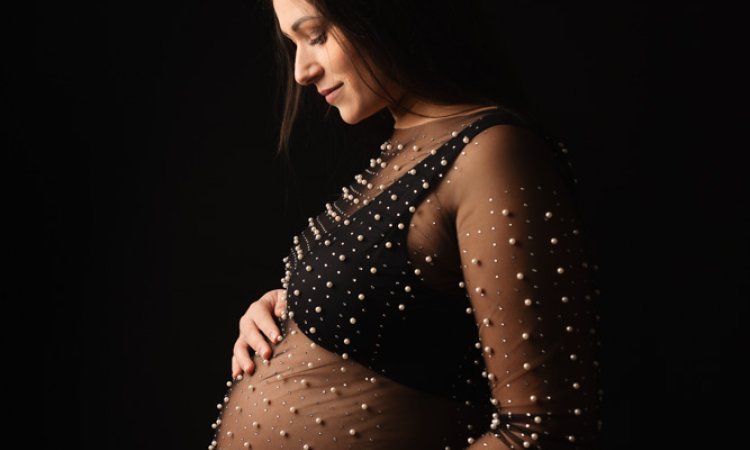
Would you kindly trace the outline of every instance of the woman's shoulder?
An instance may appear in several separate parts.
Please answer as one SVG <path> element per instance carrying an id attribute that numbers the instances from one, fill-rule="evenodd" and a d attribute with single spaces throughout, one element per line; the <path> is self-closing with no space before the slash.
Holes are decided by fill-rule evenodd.
<path id="1" fill-rule="evenodd" d="M 546 185 L 559 190 L 569 190 L 574 194 L 576 181 L 565 153 L 565 148 L 538 129 L 516 122 L 497 121 L 488 123 L 464 148 L 456 158 L 451 169 L 450 207 L 455 210 L 462 203 L 470 202 L 476 192 L 494 189 L 499 192 L 512 186 L 537 185 Z"/>

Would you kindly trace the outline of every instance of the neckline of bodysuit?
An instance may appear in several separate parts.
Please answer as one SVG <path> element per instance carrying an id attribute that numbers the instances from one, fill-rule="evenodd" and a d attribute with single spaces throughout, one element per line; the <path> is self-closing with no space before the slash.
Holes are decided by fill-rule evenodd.
<path id="1" fill-rule="evenodd" d="M 473 115 L 489 112 L 493 112 L 499 110 L 498 106 L 491 105 L 479 108 L 467 113 L 436 118 L 428 122 L 402 128 L 393 127 L 394 133 L 403 132 L 408 132 L 414 130 L 432 128 L 432 126 L 440 124 L 446 121 L 466 119 L 475 116 Z"/>
<path id="2" fill-rule="evenodd" d="M 450 137 L 451 131 L 459 131 L 467 127 L 476 121 L 480 117 L 489 114 L 494 114 L 500 111 L 499 107 L 495 106 L 489 109 L 476 110 L 470 113 L 458 116 L 454 116 L 437 119 L 426 123 L 406 128 L 394 128 L 391 135 L 385 142 L 395 145 L 400 143 L 407 147 L 415 143 L 420 143 L 425 139 L 434 139 L 437 137 Z M 400 152 L 383 152 L 380 154 L 393 157 Z M 425 144 L 420 144 L 420 147 L 425 147 Z M 439 132 L 439 136 L 435 135 Z"/>
<path id="3" fill-rule="evenodd" d="M 348 219 L 354 222 L 359 220 L 358 215 L 370 206 L 381 200 L 381 196 L 385 195 L 408 175 L 410 175 L 408 170 L 393 179 L 393 181 L 385 188 L 372 197 L 371 201 L 366 204 L 361 206 L 348 215 Z M 482 117 L 471 119 L 462 129 L 462 131 L 467 129 L 471 126 L 490 115 L 497 113 L 500 109 L 496 108 L 495 109 L 476 112 L 476 114 L 485 113 Z M 437 158 L 444 152 L 437 152 L 433 153 L 429 152 L 416 166 L 422 164 L 430 158 Z M 453 140 L 460 137 L 460 133 L 452 137 L 437 147 L 438 149 L 446 145 Z M 431 124 L 435 122 L 430 122 Z"/>

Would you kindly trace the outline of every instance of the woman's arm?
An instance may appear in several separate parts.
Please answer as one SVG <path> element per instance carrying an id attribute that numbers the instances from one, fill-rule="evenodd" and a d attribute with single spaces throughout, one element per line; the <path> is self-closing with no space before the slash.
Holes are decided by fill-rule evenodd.
<path id="1" fill-rule="evenodd" d="M 597 408 L 599 396 L 595 305 L 597 292 L 591 282 L 593 266 L 586 256 L 574 200 L 554 164 L 552 154 L 544 140 L 517 126 L 500 125 L 490 127 L 474 139 L 456 160 L 453 175 L 452 205 L 465 286 L 478 329 L 477 345 L 481 346 L 487 371 L 483 373 L 492 391 L 488 399 L 495 407 L 494 417 L 486 417 L 489 431 L 483 430 L 467 442 L 468 449 L 514 449 L 533 448 L 556 449 L 591 448 L 598 426 Z"/>

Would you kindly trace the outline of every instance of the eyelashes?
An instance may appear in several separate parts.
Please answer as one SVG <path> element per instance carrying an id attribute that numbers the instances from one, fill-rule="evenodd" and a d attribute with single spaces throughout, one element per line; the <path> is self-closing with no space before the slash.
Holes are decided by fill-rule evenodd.
<path id="1" fill-rule="evenodd" d="M 308 43 L 311 45 L 319 45 L 324 44 L 327 40 L 327 35 L 326 31 L 323 31 L 315 37 Z M 290 38 L 288 36 L 284 35 L 286 39 L 286 40 L 292 47 L 296 48 L 296 45 L 294 41 Z"/>
<path id="2" fill-rule="evenodd" d="M 325 43 L 327 39 L 327 36 L 325 32 L 323 32 L 320 34 L 309 43 L 312 45 L 317 45 Z"/>

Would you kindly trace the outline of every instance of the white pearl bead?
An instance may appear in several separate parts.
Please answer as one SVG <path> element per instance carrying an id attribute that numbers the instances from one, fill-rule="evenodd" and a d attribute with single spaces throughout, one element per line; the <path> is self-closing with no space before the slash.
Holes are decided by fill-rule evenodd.
<path id="1" fill-rule="evenodd" d="M 507 209 L 502 209 L 501 213 L 502 213 L 503 216 L 508 216 L 509 214 L 509 210 Z"/>
<path id="2" fill-rule="evenodd" d="M 377 272 L 377 268 L 375 267 L 371 267 L 370 272 L 374 274 Z"/>
<path id="3" fill-rule="evenodd" d="M 558 243 L 558 239 L 556 238 L 551 238 L 550 241 L 552 244 L 556 244 Z"/>
<path id="4" fill-rule="evenodd" d="M 356 324 L 356 318 L 352 317 L 351 316 L 350 320 L 349 320 L 351 324 Z"/>
<path id="5" fill-rule="evenodd" d="M 524 274 L 522 272 L 518 272 L 516 275 L 517 279 L 521 280 L 522 279 L 524 278 Z"/>
<path id="6" fill-rule="evenodd" d="M 355 435 L 356 434 L 356 430 L 352 428 L 352 429 L 349 430 L 349 434 L 351 435 Z"/>

